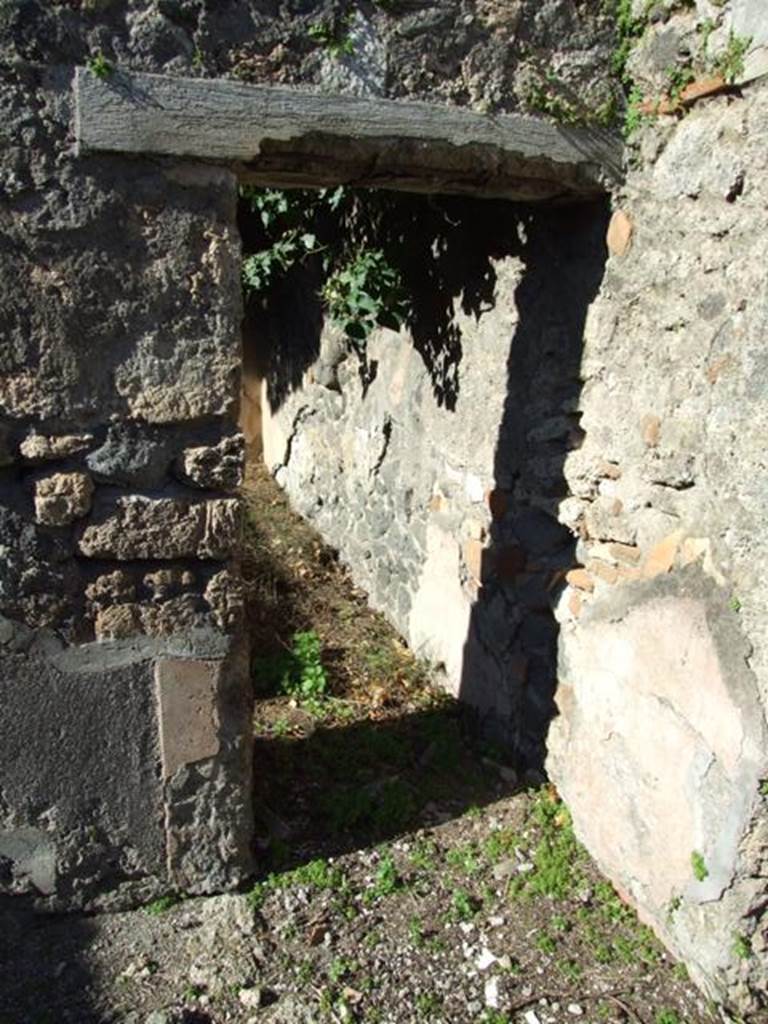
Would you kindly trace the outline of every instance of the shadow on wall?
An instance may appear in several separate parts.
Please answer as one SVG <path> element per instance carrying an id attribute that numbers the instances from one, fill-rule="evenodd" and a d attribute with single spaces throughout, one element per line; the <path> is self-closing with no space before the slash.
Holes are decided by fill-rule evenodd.
<path id="1" fill-rule="evenodd" d="M 407 328 L 428 371 L 437 406 L 453 413 L 460 393 L 463 340 L 456 307 L 476 320 L 494 307 L 496 288 L 495 260 L 516 256 L 525 269 L 514 298 L 518 316 L 507 359 L 505 398 L 496 440 L 489 543 L 477 543 L 472 571 L 478 588 L 464 645 L 460 685 L 460 698 L 476 708 L 485 733 L 506 748 L 512 747 L 522 767 L 543 767 L 548 726 L 554 714 L 558 629 L 553 609 L 563 589 L 565 572 L 575 564 L 575 537 L 556 517 L 568 490 L 564 474 L 564 460 L 582 441 L 578 410 L 583 334 L 587 310 L 598 291 L 604 270 L 608 204 L 603 201 L 566 206 L 523 206 L 506 202 L 443 196 L 382 195 L 372 191 L 362 205 L 353 197 L 341 221 L 353 247 L 363 243 L 380 248 L 400 271 L 413 305 Z M 274 410 L 301 384 L 305 370 L 318 359 L 323 319 L 318 295 L 323 281 L 319 263 L 307 262 L 276 283 L 266 303 L 250 301 L 244 334 L 259 342 L 258 374 L 266 378 L 268 396 Z M 244 210 L 240 223 L 247 252 L 251 228 Z M 364 369 L 375 375 L 375 364 Z"/>
<path id="2" fill-rule="evenodd" d="M 412 304 L 407 326 L 430 377 L 437 405 L 452 410 L 456 407 L 460 385 L 459 370 L 463 354 L 462 333 L 455 316 L 457 299 L 464 314 L 476 318 L 493 306 L 496 284 L 493 259 L 509 255 L 518 242 L 513 223 L 509 234 L 511 204 L 446 196 L 421 196 L 372 190 L 348 191 L 337 213 L 321 215 L 313 226 L 321 243 L 334 246 L 343 236 L 345 251 L 353 252 L 362 247 L 382 249 L 388 263 L 397 268 Z M 301 386 L 304 373 L 318 358 L 324 319 L 319 295 L 325 278 L 319 257 L 313 257 L 272 282 L 267 298 L 249 296 L 243 330 L 246 379 L 266 378 L 268 399 L 275 413 L 292 391 Z M 265 236 L 257 216 L 242 202 L 238 222 L 246 254 L 264 247 Z M 361 363 L 361 376 L 370 384 L 375 375 L 376 366 Z"/>
<path id="3" fill-rule="evenodd" d="M 493 491 L 488 495 L 492 519 L 489 545 L 481 551 L 480 588 L 472 612 L 463 654 L 460 698 L 477 708 L 486 732 L 505 745 L 511 745 L 523 767 L 543 768 L 548 727 L 557 710 L 553 699 L 556 687 L 558 628 L 553 609 L 563 589 L 565 572 L 576 563 L 574 534 L 557 520 L 559 505 L 569 492 L 564 473 L 564 460 L 583 440 L 578 413 L 584 328 L 588 307 L 599 290 L 607 254 L 604 239 L 609 213 L 607 203 L 534 210 L 522 218 L 524 276 L 514 295 L 519 317 L 506 366 L 506 398 L 495 451 Z"/>

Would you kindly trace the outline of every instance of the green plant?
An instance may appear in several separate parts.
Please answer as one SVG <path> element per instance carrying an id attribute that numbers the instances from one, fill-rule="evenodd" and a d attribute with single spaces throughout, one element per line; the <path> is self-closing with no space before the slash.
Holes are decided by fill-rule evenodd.
<path id="1" fill-rule="evenodd" d="M 572 982 L 578 982 L 583 976 L 583 969 L 574 959 L 567 959 L 558 963 L 558 967 L 563 976 Z"/>
<path id="2" fill-rule="evenodd" d="M 525 102 L 527 109 L 548 115 L 559 122 L 565 124 L 577 124 L 586 121 L 584 114 L 565 93 L 563 85 L 553 71 L 549 70 L 536 81 L 530 84 L 525 96 Z"/>
<path id="3" fill-rule="evenodd" d="M 413 915 L 409 920 L 408 925 L 408 931 L 411 942 L 417 948 L 421 948 L 424 944 L 425 938 L 424 929 L 421 920 L 417 915 Z"/>
<path id="4" fill-rule="evenodd" d="M 364 342 L 374 328 L 380 325 L 397 331 L 407 317 L 409 308 L 400 273 L 387 259 L 380 249 L 359 249 L 350 259 L 328 277 L 321 293 L 331 319 L 339 325 L 354 343 Z"/>
<path id="5" fill-rule="evenodd" d="M 727 83 L 733 84 L 744 73 L 744 58 L 752 42 L 751 37 L 741 37 L 730 31 L 726 47 L 722 54 L 715 60 L 713 69 L 720 74 Z"/>
<path id="6" fill-rule="evenodd" d="M 579 867 L 583 854 L 574 836 L 570 815 L 564 804 L 544 789 L 533 802 L 532 815 L 541 828 L 541 837 L 533 853 L 534 870 L 524 878 L 523 885 L 533 893 L 559 899 L 563 899 L 570 895 L 583 876 Z"/>
<path id="7" fill-rule="evenodd" d="M 302 987 L 309 985 L 315 973 L 315 965 L 311 959 L 305 959 L 295 968 L 295 972 L 298 983 Z"/>
<path id="8" fill-rule="evenodd" d="M 708 46 L 710 37 L 716 28 L 716 22 L 711 18 L 705 18 L 701 23 L 699 29 L 701 40 L 701 51 L 705 56 Z"/>
<path id="9" fill-rule="evenodd" d="M 430 1018 L 435 1014 L 439 1012 L 441 1005 L 441 998 L 435 993 L 422 993 L 417 996 L 416 1003 L 416 1007 L 419 1017 L 426 1019 Z"/>
<path id="10" fill-rule="evenodd" d="M 293 660 L 293 671 L 282 678 L 281 687 L 286 694 L 301 698 L 320 698 L 325 695 L 327 688 L 327 677 L 321 659 L 321 641 L 314 631 L 297 632 L 294 636 L 291 652 Z"/>
<path id="11" fill-rule="evenodd" d="M 464 888 L 455 888 L 451 895 L 451 915 L 454 920 L 463 921 L 467 921 L 472 919 L 478 910 L 477 902 Z"/>
<path id="12" fill-rule="evenodd" d="M 683 902 L 682 896 L 679 894 L 671 898 L 667 906 L 667 920 L 671 921 L 674 915 L 680 908 Z"/>
<path id="13" fill-rule="evenodd" d="M 490 1008 L 485 1010 L 478 1020 L 477 1024 L 510 1024 L 510 1019 L 506 1013 Z"/>
<path id="14" fill-rule="evenodd" d="M 148 914 L 155 916 L 160 915 L 168 911 L 181 902 L 182 898 L 179 894 L 167 894 L 145 905 L 143 909 Z"/>
<path id="15" fill-rule="evenodd" d="M 602 916 L 615 923 L 630 921 L 633 917 L 632 912 L 626 904 L 620 898 L 611 884 L 606 881 L 600 881 L 595 884 L 594 891 L 595 900 Z"/>
<path id="16" fill-rule="evenodd" d="M 254 660 L 253 667 L 254 674 L 267 686 L 277 686 L 279 691 L 298 700 L 303 704 L 318 702 L 327 696 L 328 684 L 327 676 L 322 662 L 321 642 L 315 631 L 295 632 L 290 649 L 275 655 Z"/>
<path id="17" fill-rule="evenodd" d="M 281 738 L 287 736 L 291 730 L 291 723 L 289 719 L 285 717 L 279 717 L 271 723 L 270 731 L 271 735 L 277 738 Z"/>
<path id="18" fill-rule="evenodd" d="M 410 854 L 410 861 L 413 866 L 419 870 L 426 872 L 432 872 L 436 867 L 436 857 L 438 852 L 436 844 L 432 840 L 426 839 L 420 839 L 415 845 Z"/>
<path id="19" fill-rule="evenodd" d="M 247 292 L 263 293 L 278 275 L 286 272 L 309 256 L 322 250 L 312 229 L 318 210 L 324 206 L 334 209 L 344 190 L 285 190 L 247 186 L 241 186 L 240 195 L 251 211 L 257 214 L 265 235 L 267 243 L 261 250 L 247 256 L 242 263 L 242 279 Z"/>
<path id="20" fill-rule="evenodd" d="M 391 895 L 401 889 L 403 884 L 391 855 L 387 854 L 381 860 L 376 871 L 372 888 L 366 894 L 366 902 L 376 901 Z"/>
<path id="21" fill-rule="evenodd" d="M 327 860 L 316 859 L 289 872 L 289 881 L 296 884 L 311 887 L 320 890 L 336 890 L 342 887 L 344 883 L 344 876 L 340 868 L 331 865 Z"/>
<path id="22" fill-rule="evenodd" d="M 536 947 L 542 952 L 546 954 L 552 954 L 557 950 L 556 941 L 553 937 L 546 933 L 543 933 L 536 938 Z"/>
<path id="23" fill-rule="evenodd" d="M 503 828 L 492 831 L 483 844 L 483 852 L 490 862 L 495 864 L 504 857 L 512 855 L 516 848 L 520 845 L 520 841 L 515 831 L 510 828 Z"/>
<path id="24" fill-rule="evenodd" d="M 737 596 L 733 595 L 729 602 L 729 606 L 733 611 L 738 613 L 742 608 L 741 602 Z"/>
<path id="25" fill-rule="evenodd" d="M 354 51 L 354 42 L 348 33 L 351 22 L 351 15 L 336 19 L 324 19 L 310 24 L 307 31 L 310 38 L 317 44 L 327 50 L 330 55 L 337 58 L 346 55 L 352 55 Z"/>
<path id="26" fill-rule="evenodd" d="M 656 1015 L 655 1020 L 655 1024 L 681 1024 L 680 1018 L 677 1012 L 672 1009 L 661 1009 Z"/>
<path id="27" fill-rule="evenodd" d="M 679 962 L 674 965 L 672 970 L 674 977 L 681 982 L 686 983 L 689 981 L 689 973 L 685 963 Z"/>
<path id="28" fill-rule="evenodd" d="M 635 85 L 630 87 L 627 99 L 627 103 L 622 131 L 624 138 L 628 140 L 639 128 L 643 124 L 650 119 L 650 115 L 643 112 L 642 107 L 644 97 L 642 91 Z"/>
<path id="29" fill-rule="evenodd" d="M 467 843 L 449 850 L 446 855 L 446 860 L 448 864 L 465 874 L 470 876 L 476 873 L 480 867 L 475 847 L 473 843 Z"/>
<path id="30" fill-rule="evenodd" d="M 693 68 L 689 65 L 679 65 L 667 69 L 667 93 L 671 101 L 676 104 L 680 99 L 682 93 L 685 87 L 691 83 L 695 78 L 695 74 Z"/>
<path id="31" fill-rule="evenodd" d="M 255 884 L 248 895 L 249 902 L 257 909 L 261 907 L 269 893 L 289 888 L 295 885 L 317 890 L 343 892 L 348 888 L 348 882 L 341 869 L 322 859 L 316 859 L 291 871 L 279 873 L 272 873 L 265 879 Z"/>
<path id="32" fill-rule="evenodd" d="M 637 17 L 633 13 L 633 7 L 632 0 L 608 0 L 606 6 L 608 14 L 612 13 L 615 20 L 617 35 L 617 43 L 611 58 L 611 66 L 614 73 L 626 88 L 630 88 L 632 83 L 627 71 L 627 64 L 633 46 L 636 41 L 644 32 L 647 22 L 647 14 Z"/>
<path id="33" fill-rule="evenodd" d="M 759 787 L 759 791 L 760 795 L 764 797 L 768 797 L 768 779 L 760 781 Z"/>
<path id="34" fill-rule="evenodd" d="M 241 266 L 244 289 L 251 294 L 264 295 L 276 279 L 311 257 L 317 257 L 325 278 L 320 294 L 330 318 L 339 325 L 358 350 L 376 325 L 398 329 L 410 313 L 410 306 L 400 273 L 380 249 L 369 247 L 363 238 L 375 236 L 377 220 L 387 203 L 375 190 L 366 190 L 365 199 L 350 197 L 344 188 L 314 190 L 278 190 L 243 186 L 240 191 L 242 199 L 258 217 L 264 238 L 259 250 L 245 257 Z M 415 661 L 410 670 L 418 675 L 421 668 Z M 350 232 L 349 218 L 358 226 Z"/>
<path id="35" fill-rule="evenodd" d="M 691 863 L 694 876 L 697 881 L 702 882 L 709 876 L 709 872 L 702 854 L 698 851 L 693 851 L 691 855 Z"/>
<path id="36" fill-rule="evenodd" d="M 357 962 L 341 958 L 336 958 L 330 962 L 328 969 L 328 976 L 330 981 L 335 984 L 351 974 L 357 969 Z"/>
<path id="37" fill-rule="evenodd" d="M 111 75 L 114 69 L 103 53 L 99 50 L 90 55 L 87 61 L 87 67 L 94 76 L 101 79 L 106 79 Z"/>
<path id="38" fill-rule="evenodd" d="M 185 1001 L 194 1001 L 200 998 L 204 994 L 205 990 L 203 986 L 197 985 L 188 985 L 184 990 L 182 996 Z"/>
<path id="39" fill-rule="evenodd" d="M 272 281 L 276 273 L 287 271 L 306 255 L 317 251 L 315 235 L 293 231 L 273 243 L 269 248 L 248 256 L 243 260 L 242 269 L 243 282 L 247 289 L 257 292 L 264 291 Z"/>
<path id="40" fill-rule="evenodd" d="M 733 951 L 735 956 L 743 960 L 749 959 L 752 955 L 752 949 L 748 938 L 743 935 L 738 933 L 734 933 L 733 938 Z"/>

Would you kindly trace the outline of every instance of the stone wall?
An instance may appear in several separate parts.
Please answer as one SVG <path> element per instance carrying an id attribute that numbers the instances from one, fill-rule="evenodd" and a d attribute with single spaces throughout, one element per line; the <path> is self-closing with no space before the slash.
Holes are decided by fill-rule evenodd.
<path id="1" fill-rule="evenodd" d="M 7 0 L 0 5 L 0 637 L 0 890 L 32 893 L 54 907 L 135 901 L 168 888 L 207 890 L 234 885 L 250 871 L 250 697 L 237 580 L 242 439 L 236 428 L 241 310 L 235 176 L 226 167 L 141 158 L 77 157 L 73 151 L 71 86 L 75 65 L 214 76 L 512 109 L 520 106 L 539 64 L 555 60 L 569 86 L 586 93 L 595 107 L 608 101 L 616 88 L 601 67 L 614 34 L 609 18 L 583 15 L 574 0 L 518 3 L 409 1 L 396 15 L 366 3 L 239 1 L 210 4 L 197 0 Z"/>
<path id="2" fill-rule="evenodd" d="M 605 267 L 601 253 L 602 210 L 586 210 L 580 227 L 571 211 L 489 213 L 485 301 L 472 308 L 460 286 L 449 295 L 450 343 L 430 350 L 415 332 L 378 332 L 368 347 L 377 374 L 366 388 L 357 361 L 327 326 L 285 398 L 264 382 L 265 457 L 297 507 L 336 545 L 358 581 L 419 651 L 442 664 L 449 688 L 473 702 L 526 763 L 536 762 L 546 745 L 546 767 L 573 812 L 576 830 L 601 866 L 711 996 L 747 1013 L 764 1011 L 768 979 L 768 741 L 768 651 L 764 642 L 768 595 L 762 570 L 768 544 L 764 444 L 768 406 L 765 357 L 768 86 L 764 79 L 768 27 L 753 3 L 714 5 L 703 0 L 694 7 L 659 3 L 635 40 L 629 65 L 647 112 L 633 146 L 626 185 L 614 196 Z M 663 117 L 653 116 L 678 61 L 715 94 Z M 737 35 L 752 36 L 737 87 L 711 80 L 711 68 Z M 470 294 L 476 250 L 460 225 L 453 243 L 465 257 Z M 444 206 L 447 221 L 481 225 L 481 211 Z M 453 405 L 435 384 L 435 366 L 449 370 Z"/>
<path id="3" fill-rule="evenodd" d="M 379 330 L 369 339 L 365 366 L 331 325 L 320 331 L 311 316 L 290 318 L 303 284 L 299 275 L 272 299 L 272 312 L 251 340 L 262 347 L 264 458 L 296 506 L 340 552 L 357 582 L 405 635 L 416 652 L 442 666 L 447 687 L 477 708 L 487 729 L 500 742 L 513 745 L 528 764 L 541 764 L 554 691 L 557 626 L 549 611 L 550 593 L 573 563 L 573 535 L 556 521 L 566 454 L 581 443 L 577 409 L 583 323 L 602 274 L 606 212 L 602 204 L 548 210 L 440 197 L 396 200 L 390 217 L 412 224 L 400 266 L 407 291 L 413 296 L 413 315 L 407 331 Z M 304 308 L 310 308 L 316 285 L 304 284 Z"/>
<path id="4" fill-rule="evenodd" d="M 232 885 L 247 875 L 250 864 L 250 706 L 236 586 L 242 439 L 234 427 L 239 380 L 241 311 L 235 177 L 226 169 L 135 160 L 77 159 L 71 153 L 71 67 L 107 30 L 95 16 L 81 19 L 67 8 L 25 3 L 3 6 L 3 118 L 0 383 L 0 701 L 0 890 L 41 894 L 52 907 L 135 901 L 171 888 L 204 891 Z"/>
<path id="5" fill-rule="evenodd" d="M 729 990 L 744 1008 L 755 1009 L 768 986 L 767 744 L 768 658 L 765 642 L 768 589 L 762 569 L 768 552 L 764 434 L 768 420 L 765 337 L 768 309 L 766 281 L 766 176 L 768 88 L 764 82 L 745 88 L 743 95 L 712 99 L 675 124 L 654 131 L 644 167 L 630 174 L 613 222 L 617 241 L 599 298 L 590 309 L 585 335 L 583 411 L 584 445 L 567 459 L 565 469 L 571 493 L 560 515 L 578 534 L 577 557 L 584 568 L 573 574 L 560 606 L 561 628 L 559 710 L 549 737 L 550 770 L 574 813 L 577 828 L 598 860 L 716 995 Z M 702 857 L 707 877 L 698 877 L 691 863 Z M 737 956 L 738 937 L 745 939 L 750 957 Z"/>

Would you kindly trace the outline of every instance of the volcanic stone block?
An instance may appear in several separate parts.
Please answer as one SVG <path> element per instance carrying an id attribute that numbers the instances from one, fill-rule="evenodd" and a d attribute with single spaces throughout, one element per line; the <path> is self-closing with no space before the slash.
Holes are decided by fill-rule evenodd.
<path id="1" fill-rule="evenodd" d="M 56 526 L 68 525 L 87 514 L 90 509 L 93 490 L 93 483 L 89 476 L 81 472 L 55 474 L 40 480 L 36 483 L 35 498 L 35 511 L 38 522 L 45 525 Z"/>
<path id="2" fill-rule="evenodd" d="M 244 469 L 244 438 L 242 434 L 236 434 L 222 439 L 217 445 L 192 447 L 185 450 L 176 463 L 176 471 L 179 477 L 186 482 L 202 488 L 213 489 L 234 490 L 242 484 Z"/>
<path id="3" fill-rule="evenodd" d="M 89 468 L 99 480 L 141 488 L 157 487 L 163 480 L 173 457 L 173 438 L 155 429 L 128 423 L 112 425 L 104 442 L 100 447 L 88 455 L 86 461 Z"/>
<path id="4" fill-rule="evenodd" d="M 144 559 L 172 559 L 190 557 L 219 560 L 230 556 L 237 549 L 240 533 L 240 501 L 236 498 L 190 501 L 178 498 L 155 499 L 132 495 L 106 500 L 97 511 L 93 521 L 84 530 L 79 543 L 80 552 L 89 557 L 121 560 Z"/>
<path id="5" fill-rule="evenodd" d="M 38 463 L 64 458 L 83 451 L 89 448 L 93 442 L 93 436 L 89 434 L 51 436 L 32 432 L 21 442 L 20 453 L 27 462 Z"/>
<path id="6" fill-rule="evenodd" d="M 0 892 L 27 892 L 49 907 L 118 906 L 150 898 L 167 888 L 161 782 L 157 769 L 157 729 L 151 682 L 152 664 L 147 658 L 110 666 L 105 644 L 86 645 L 63 667 L 53 637 L 48 637 L 46 654 L 41 643 L 24 650 L 31 638 L 22 629 L 3 652 L 0 676 L 0 776 L 3 780 L 0 804 L 0 858 L 4 858 L 6 870 L 0 882 Z"/>

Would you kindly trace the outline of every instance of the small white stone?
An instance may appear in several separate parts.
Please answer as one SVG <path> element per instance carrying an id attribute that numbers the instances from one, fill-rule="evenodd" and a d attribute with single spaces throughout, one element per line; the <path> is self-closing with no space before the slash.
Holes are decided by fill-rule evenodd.
<path id="1" fill-rule="evenodd" d="M 535 1011 L 531 1009 L 525 1012 L 524 1017 L 525 1024 L 541 1024 L 540 1018 L 538 1016 Z"/>
<path id="2" fill-rule="evenodd" d="M 259 1009 L 261 1002 L 261 993 L 259 988 L 244 988 L 239 991 L 238 996 L 239 1002 L 245 1007 L 253 1009 Z"/>
<path id="3" fill-rule="evenodd" d="M 567 1012 L 574 1016 L 582 1016 L 584 1012 L 583 1008 L 579 1004 L 575 1003 L 572 1003 L 567 1005 Z"/>
<path id="4" fill-rule="evenodd" d="M 485 970 L 497 961 L 497 957 L 487 948 L 483 948 L 479 956 L 476 961 L 476 964 L 479 970 Z"/>
<path id="5" fill-rule="evenodd" d="M 485 1005 L 490 1008 L 497 1009 L 499 1005 L 499 996 L 498 987 L 499 981 L 498 977 L 494 976 L 488 979 L 485 983 L 484 990 L 484 997 Z"/>

